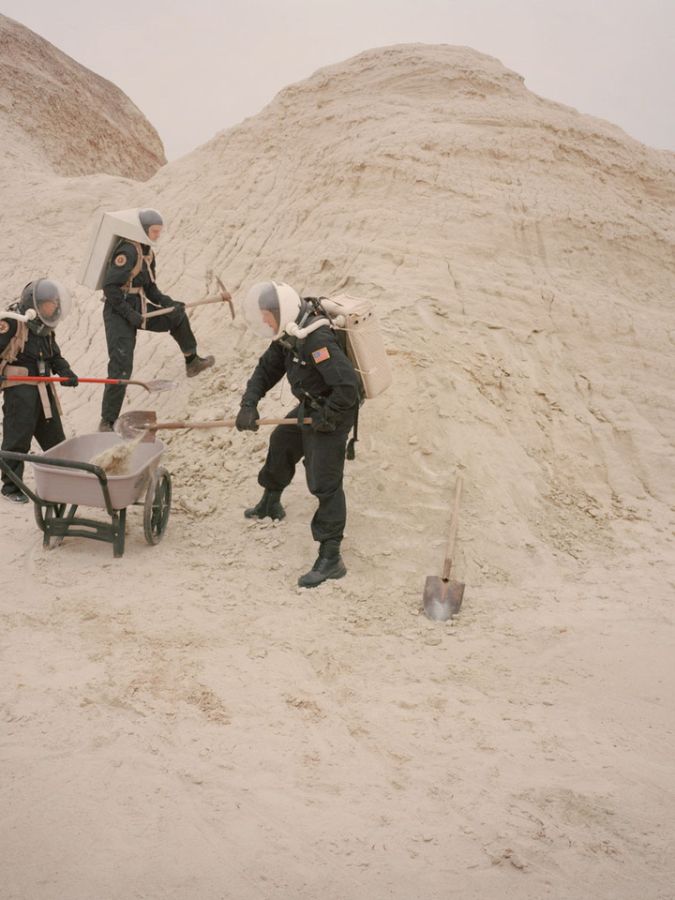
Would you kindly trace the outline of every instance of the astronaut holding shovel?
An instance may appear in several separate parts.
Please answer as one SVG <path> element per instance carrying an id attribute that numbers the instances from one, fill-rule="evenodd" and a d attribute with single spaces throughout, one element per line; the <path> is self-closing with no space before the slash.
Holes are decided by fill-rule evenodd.
<path id="1" fill-rule="evenodd" d="M 355 369 L 340 346 L 327 318 L 319 315 L 309 300 L 302 299 L 291 286 L 284 283 L 264 282 L 251 288 L 244 302 L 244 312 L 248 325 L 259 335 L 273 340 L 260 359 L 246 386 L 236 424 L 238 431 L 257 431 L 259 416 L 257 406 L 266 393 L 286 374 L 298 403 L 286 418 L 299 421 L 297 425 L 279 425 L 271 434 L 267 457 L 257 479 L 265 491 L 257 505 L 245 511 L 245 517 L 281 519 L 286 515 L 279 498 L 294 476 L 296 466 L 303 458 L 308 487 L 319 503 L 311 523 L 312 536 L 319 544 L 319 554 L 312 568 L 297 580 L 300 587 L 314 587 L 329 579 L 342 578 L 347 571 L 340 553 L 346 519 L 346 504 L 343 486 L 343 476 L 347 439 L 359 406 L 359 382 Z M 311 417 L 311 425 L 300 424 L 307 416 Z"/>
<path id="2" fill-rule="evenodd" d="M 4 315 L 0 313 L 0 386 L 3 390 L 3 425 L 2 450 L 28 454 L 34 436 L 42 449 L 46 450 L 65 440 L 55 385 L 41 383 L 37 385 L 4 380 L 3 376 L 17 378 L 21 376 L 48 376 L 52 373 L 68 380 L 60 382 L 65 386 L 78 386 L 78 379 L 61 353 L 54 336 L 54 328 L 68 313 L 71 302 L 69 292 L 55 280 L 42 277 L 30 283 L 23 289 L 20 300 Z M 28 499 L 3 470 L 1 494 L 2 498 L 24 504 Z M 23 472 L 23 461 L 8 461 L 8 465 L 20 479 Z"/>

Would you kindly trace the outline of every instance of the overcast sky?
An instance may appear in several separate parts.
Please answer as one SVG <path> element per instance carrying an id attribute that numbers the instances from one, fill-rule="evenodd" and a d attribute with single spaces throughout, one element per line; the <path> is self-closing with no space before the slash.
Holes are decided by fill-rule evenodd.
<path id="1" fill-rule="evenodd" d="M 40 34 L 79 62 L 115 83 L 135 102 L 160 133 L 169 159 L 185 154 L 221 130 L 257 113 L 282 87 L 366 49 L 397 43 L 420 42 L 466 45 L 496 57 L 524 77 L 528 88 L 538 94 L 608 120 L 650 146 L 675 150 L 675 0 L 240 0 L 173 0 L 96 2 L 92 0 L 0 0 L 0 10 Z"/>

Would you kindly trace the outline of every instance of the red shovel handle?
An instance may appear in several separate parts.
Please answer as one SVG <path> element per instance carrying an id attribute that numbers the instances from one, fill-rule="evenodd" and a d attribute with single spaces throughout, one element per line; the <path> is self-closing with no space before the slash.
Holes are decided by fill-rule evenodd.
<path id="1" fill-rule="evenodd" d="M 68 376 L 0 376 L 0 380 L 16 382 L 41 383 L 58 383 L 71 380 Z M 115 384 L 124 384 L 129 383 L 125 380 L 119 379 L 112 379 L 90 378 L 83 377 L 78 379 L 79 382 L 84 383 Z"/>

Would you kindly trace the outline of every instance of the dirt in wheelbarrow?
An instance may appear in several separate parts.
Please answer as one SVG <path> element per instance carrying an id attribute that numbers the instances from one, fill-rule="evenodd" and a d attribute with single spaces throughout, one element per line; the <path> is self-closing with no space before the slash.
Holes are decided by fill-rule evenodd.
<path id="1" fill-rule="evenodd" d="M 123 442 L 115 445 L 97 454 L 90 459 L 90 463 L 98 466 L 104 470 L 108 475 L 119 476 L 128 474 L 131 467 L 131 462 L 134 452 L 144 438 L 144 433 L 132 440 Z"/>

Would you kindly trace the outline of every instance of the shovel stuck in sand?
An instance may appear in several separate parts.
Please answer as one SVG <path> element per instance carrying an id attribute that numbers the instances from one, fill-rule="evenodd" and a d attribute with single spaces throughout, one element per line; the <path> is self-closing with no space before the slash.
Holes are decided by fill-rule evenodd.
<path id="1" fill-rule="evenodd" d="M 149 435 L 148 439 L 153 441 L 156 430 L 195 429 L 207 429 L 225 427 L 235 427 L 236 418 L 204 421 L 189 421 L 191 420 L 157 422 L 157 416 L 155 411 L 142 411 L 138 410 L 122 414 L 116 421 L 113 430 L 125 439 L 132 439 L 145 432 Z M 258 420 L 257 425 L 288 425 L 311 424 L 311 418 L 305 418 L 300 422 L 296 419 L 283 419 L 273 418 Z"/>
<path id="2" fill-rule="evenodd" d="M 456 484 L 449 538 L 441 576 L 427 576 L 425 583 L 423 595 L 423 605 L 424 611 L 428 618 L 439 621 L 446 621 L 452 616 L 459 612 L 462 603 L 465 584 L 450 579 L 453 552 L 457 529 L 460 498 L 463 484 L 462 476 L 458 475 Z"/>

